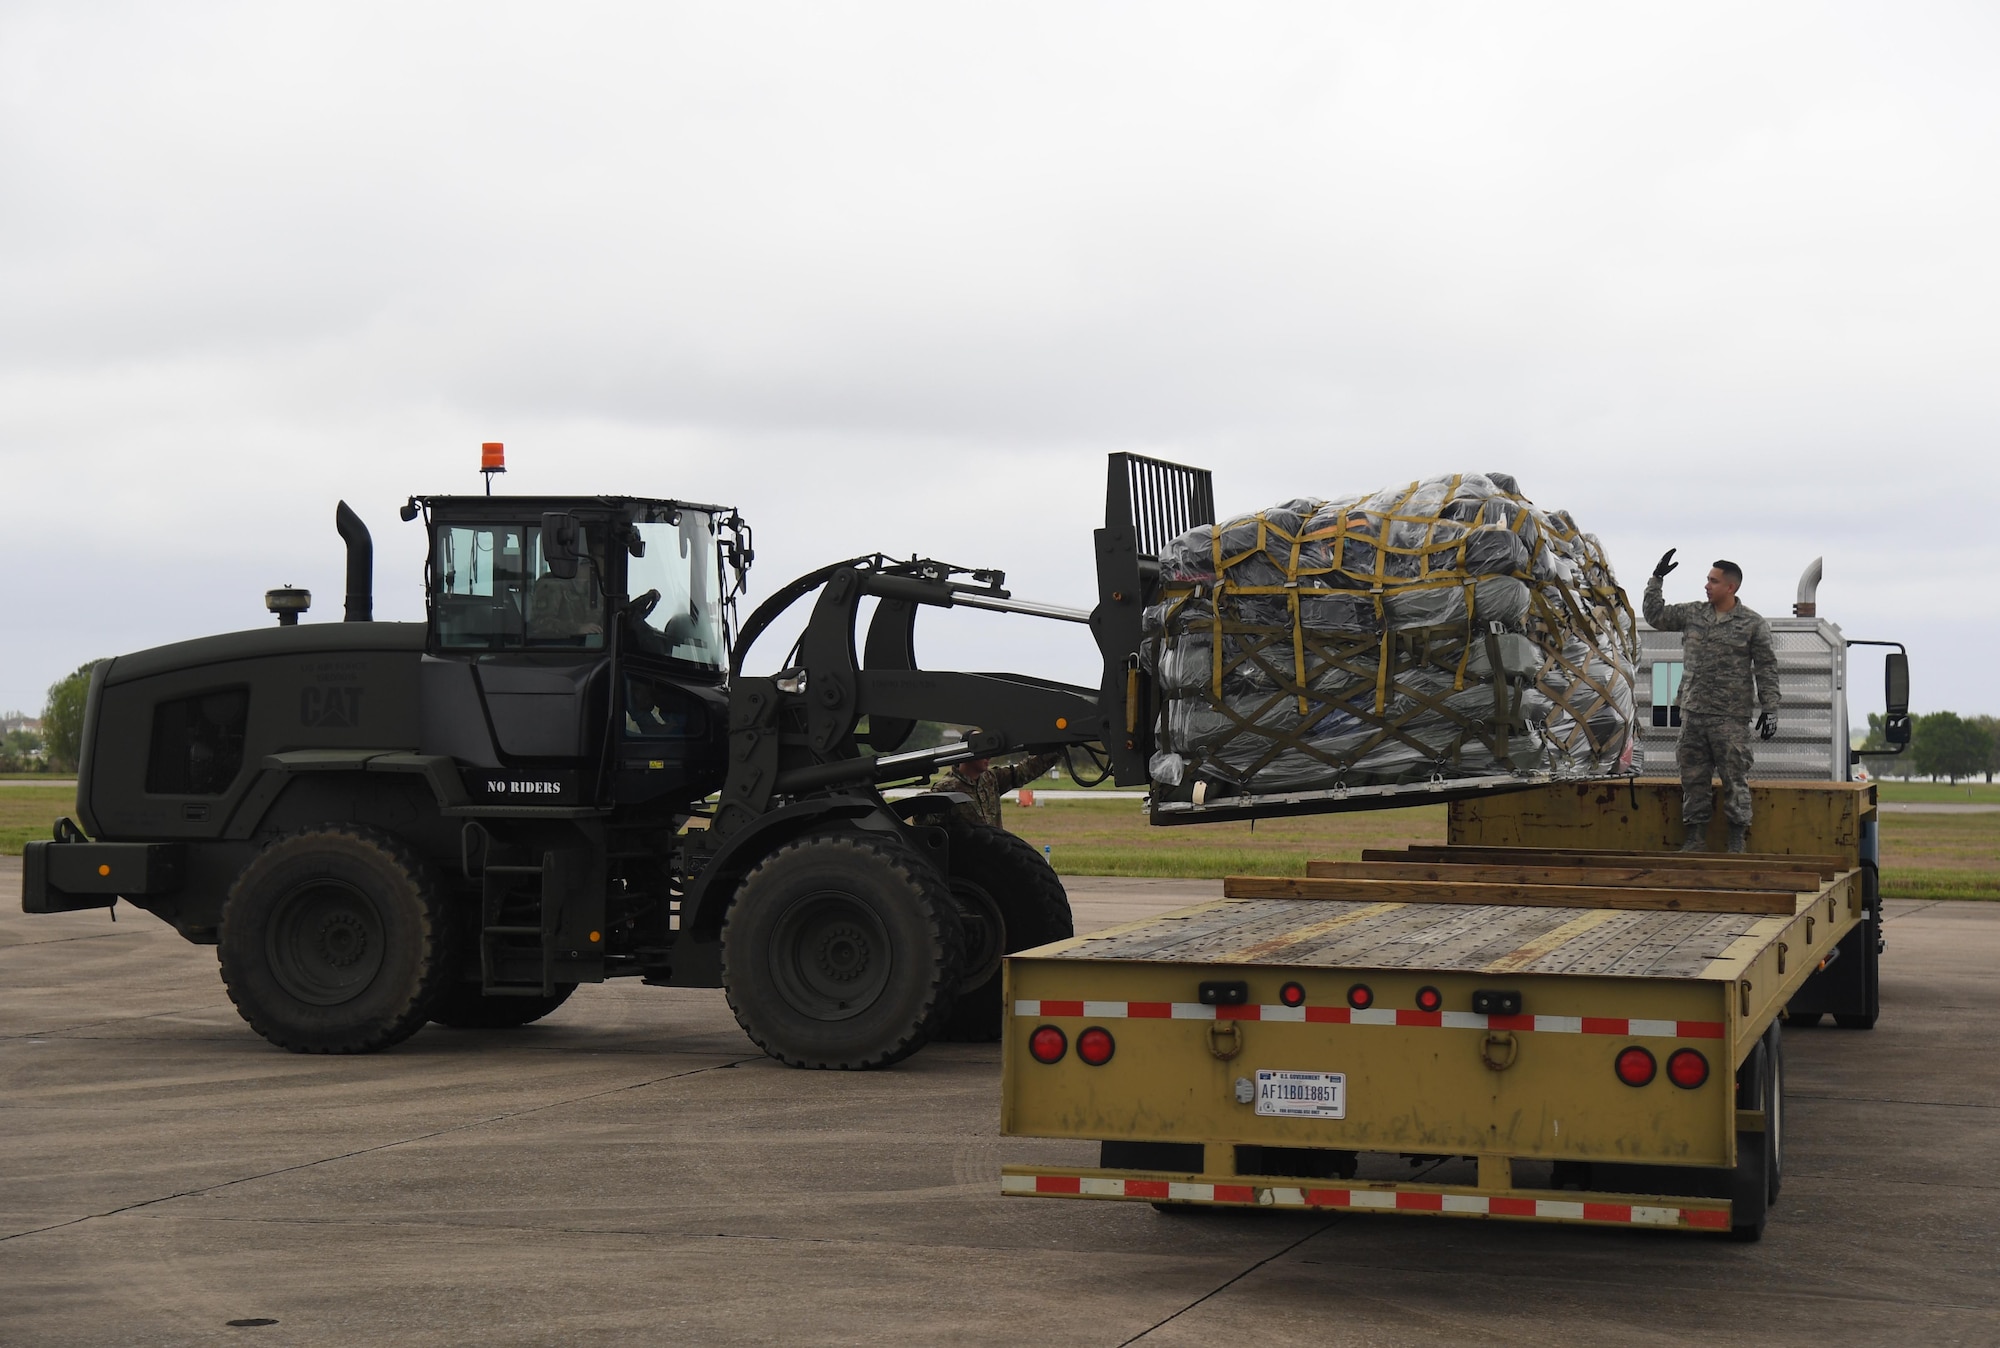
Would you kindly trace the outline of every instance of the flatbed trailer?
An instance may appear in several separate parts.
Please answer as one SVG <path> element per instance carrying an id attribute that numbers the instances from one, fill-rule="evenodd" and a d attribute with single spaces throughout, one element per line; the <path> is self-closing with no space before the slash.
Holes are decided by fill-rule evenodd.
<path id="1" fill-rule="evenodd" d="M 1232 877 L 1223 899 L 1008 957 L 1003 1132 L 1102 1143 L 1098 1167 L 1005 1166 L 1005 1194 L 1147 1201 L 1168 1208 L 1209 1205 L 1411 1213 L 1760 1234 L 1784 1169 L 1782 1016 L 1810 979 L 1857 945 L 1850 935 L 1876 922 L 1872 784 L 1761 783 L 1749 853 L 1678 853 L 1678 782 L 1571 783 L 1452 803 L 1446 845 L 1310 865 L 1307 877 Z"/>

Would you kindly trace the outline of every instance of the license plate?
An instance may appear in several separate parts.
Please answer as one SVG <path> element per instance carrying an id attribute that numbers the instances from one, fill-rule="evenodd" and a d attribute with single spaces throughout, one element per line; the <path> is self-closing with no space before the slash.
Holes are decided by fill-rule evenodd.
<path id="1" fill-rule="evenodd" d="M 1264 1069 L 1257 1069 L 1255 1111 L 1259 1115 L 1343 1120 L 1345 1113 L 1345 1074 L 1341 1073 Z"/>

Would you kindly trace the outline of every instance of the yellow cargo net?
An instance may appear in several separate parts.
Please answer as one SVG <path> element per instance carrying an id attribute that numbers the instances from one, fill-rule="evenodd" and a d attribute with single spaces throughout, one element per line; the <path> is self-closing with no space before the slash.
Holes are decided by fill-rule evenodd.
<path id="1" fill-rule="evenodd" d="M 1271 740 L 1270 749 L 1237 776 L 1246 781 L 1286 750 L 1305 753 L 1339 774 L 1393 740 L 1415 750 L 1441 771 L 1460 762 L 1467 742 L 1478 742 L 1500 763 L 1508 762 L 1510 737 L 1526 730 L 1491 628 L 1482 628 L 1476 598 L 1479 581 L 1505 575 L 1528 588 L 1526 632 L 1541 650 L 1532 685 L 1570 715 L 1558 734 L 1552 714 L 1539 729 L 1552 748 L 1571 758 L 1605 758 L 1612 738 L 1592 730 L 1592 715 L 1617 703 L 1615 682 L 1630 679 L 1615 660 L 1590 660 L 1611 646 L 1629 669 L 1637 654 L 1636 617 L 1600 546 L 1561 512 L 1543 513 L 1519 493 L 1498 490 L 1485 501 L 1503 500 L 1517 505 L 1506 528 L 1522 540 L 1528 563 L 1511 571 L 1472 573 L 1466 553 L 1481 531 L 1496 528 L 1483 504 L 1472 522 L 1408 509 L 1422 481 L 1409 483 L 1390 510 L 1369 510 L 1357 501 L 1328 526 L 1290 530 L 1263 512 L 1211 528 L 1212 582 L 1165 582 L 1165 636 L 1169 641 L 1190 601 L 1209 598 L 1211 706 L 1245 733 Z M 1453 692 L 1463 692 L 1470 660 L 1483 641 L 1494 691 L 1493 716 L 1469 716 L 1437 696 L 1394 677 L 1430 665 L 1450 672 Z M 1303 621 L 1302 596 L 1367 597 L 1380 628 L 1380 637 L 1317 630 Z M 1447 625 L 1398 628 L 1390 622 L 1389 599 L 1439 588 L 1462 590 L 1465 618 Z M 1339 713 L 1373 727 L 1371 738 L 1350 753 L 1332 755 L 1307 742 L 1312 730 Z M 1223 691 L 1226 679 L 1252 666 L 1275 687 L 1271 695 L 1247 714 Z M 1230 617 L 1232 598 L 1283 596 L 1289 621 L 1280 627 Z M 1249 585 L 1228 579 L 1231 571 L 1259 557 L 1284 562 L 1282 583 Z M 1534 575 L 1535 556 L 1544 548 L 1567 553 L 1584 581 Z M 1410 723 L 1429 714 L 1452 726 L 1456 735 L 1441 751 L 1410 733 Z M 1290 731 L 1261 722 L 1286 699 L 1294 700 L 1302 723 Z M 1225 555 L 1224 536 L 1254 521 L 1255 545 Z M 1349 542 L 1363 544 L 1373 560 L 1365 569 L 1345 565 Z M 1314 689 L 1331 675 L 1346 675 L 1354 691 L 1341 695 Z M 1392 542 L 1397 524 L 1421 528 L 1417 541 Z M 1392 575 L 1390 558 L 1413 558 L 1414 575 Z M 1325 542 L 1326 565 L 1306 564 L 1303 552 Z M 1464 476 L 1452 476 L 1439 504 L 1451 504 Z M 1571 641 L 1581 641 L 1584 659 L 1571 658 Z M 1591 671 L 1593 662 L 1613 671 L 1610 679 Z M 1405 705 L 1392 715 L 1391 692 Z"/>

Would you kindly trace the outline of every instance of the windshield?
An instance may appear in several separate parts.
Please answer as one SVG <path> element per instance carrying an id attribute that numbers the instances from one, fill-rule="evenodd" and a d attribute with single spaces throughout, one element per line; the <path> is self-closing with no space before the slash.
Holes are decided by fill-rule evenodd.
<path id="1" fill-rule="evenodd" d="M 707 512 L 684 507 L 635 526 L 645 551 L 629 560 L 627 589 L 638 621 L 631 630 L 636 650 L 719 670 L 727 665 L 727 643 L 714 521 Z"/>
<path id="2" fill-rule="evenodd" d="M 588 529 L 578 529 L 579 558 L 573 579 L 552 574 L 542 554 L 539 524 L 439 524 L 436 535 L 433 607 L 439 647 L 457 649 L 595 650 L 604 648 L 604 585 Z"/>

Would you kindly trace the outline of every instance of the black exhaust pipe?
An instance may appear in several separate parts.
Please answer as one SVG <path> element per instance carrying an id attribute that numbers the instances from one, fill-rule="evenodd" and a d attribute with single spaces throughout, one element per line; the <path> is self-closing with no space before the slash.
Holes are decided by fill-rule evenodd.
<path id="1" fill-rule="evenodd" d="M 344 500 L 337 503 L 336 526 L 347 547 L 346 586 L 344 622 L 372 622 L 372 567 L 373 561 L 372 538 L 366 525 Z"/>

